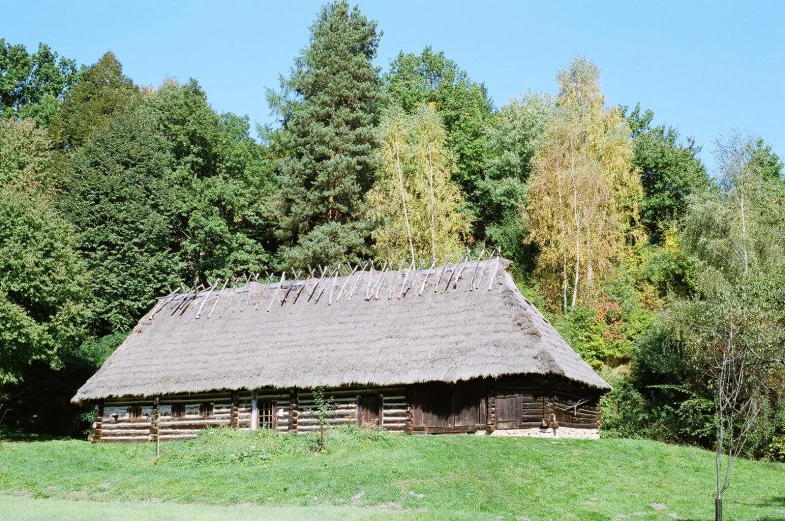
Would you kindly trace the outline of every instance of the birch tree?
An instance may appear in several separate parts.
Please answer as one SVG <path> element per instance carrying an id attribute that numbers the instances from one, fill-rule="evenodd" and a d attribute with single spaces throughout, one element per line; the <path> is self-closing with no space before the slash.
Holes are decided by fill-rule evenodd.
<path id="1" fill-rule="evenodd" d="M 599 83 L 599 71 L 595 64 L 582 58 L 576 58 L 570 66 L 558 74 L 560 91 L 556 101 L 557 110 L 536 156 L 528 190 L 528 202 L 524 214 L 532 231 L 527 240 L 539 246 L 538 268 L 546 289 L 554 297 L 559 294 L 563 309 L 574 309 L 579 300 L 590 296 L 597 281 L 610 273 L 621 258 L 628 244 L 639 239 L 638 208 L 642 195 L 640 177 L 631 167 L 632 151 L 629 126 L 617 108 L 607 108 Z"/>
<path id="2" fill-rule="evenodd" d="M 431 104 L 424 104 L 412 115 L 408 115 L 398 108 L 391 109 L 382 120 L 379 130 L 379 140 L 381 144 L 381 166 L 376 183 L 367 196 L 371 217 L 379 224 L 373 233 L 376 254 L 381 258 L 406 258 L 412 261 L 427 258 L 435 260 L 462 250 L 468 237 L 470 222 L 461 212 L 464 201 L 460 188 L 451 179 L 455 169 L 455 163 L 446 147 L 446 133 L 439 115 Z"/>

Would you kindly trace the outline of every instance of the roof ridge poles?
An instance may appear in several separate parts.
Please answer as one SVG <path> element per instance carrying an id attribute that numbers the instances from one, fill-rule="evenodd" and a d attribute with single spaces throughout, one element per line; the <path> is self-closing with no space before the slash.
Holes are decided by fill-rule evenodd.
<path id="1" fill-rule="evenodd" d="M 435 286 L 434 292 L 437 292 L 440 281 L 443 275 L 446 270 L 447 266 L 449 263 L 449 259 L 446 255 L 443 262 L 445 262 L 443 266 L 439 276 L 437 279 Z"/>
<path id="2" fill-rule="evenodd" d="M 195 316 L 195 319 L 199 319 L 204 306 L 212 293 L 212 291 L 216 288 L 218 284 L 220 279 L 216 279 L 214 283 L 210 288 L 203 300 Z"/>
<path id="3" fill-rule="evenodd" d="M 308 301 L 310 301 L 316 289 L 319 285 L 324 277 L 326 273 L 326 269 L 324 267 L 320 266 L 319 267 L 322 272 L 320 277 L 312 289 L 312 290 L 307 300 Z"/>
<path id="4" fill-rule="evenodd" d="M 300 295 L 303 291 L 307 285 L 308 281 L 314 276 L 314 269 L 310 267 L 310 264 L 308 267 L 309 271 L 309 275 L 307 279 L 304 280 L 303 284 L 298 291 L 295 296 L 293 300 L 293 304 L 296 304 L 297 300 L 298 300 Z"/>
<path id="5" fill-rule="evenodd" d="M 404 294 L 404 289 L 409 278 L 409 276 L 412 270 L 415 266 L 415 261 L 412 261 L 409 268 L 406 272 L 406 274 L 399 293 L 398 299 L 402 298 Z"/>
<path id="6" fill-rule="evenodd" d="M 317 304 L 323 294 L 326 290 L 327 289 L 323 287 L 319 294 L 314 302 Z M 340 268 L 340 264 L 337 269 L 330 274 L 328 278 L 330 278 L 334 276 L 339 270 Z"/>
<path id="7" fill-rule="evenodd" d="M 351 300 L 352 297 L 354 292 L 362 277 L 362 273 L 364 273 L 365 269 L 368 264 L 369 263 L 363 263 L 362 267 L 351 289 L 347 298 L 347 300 Z"/>
<path id="8" fill-rule="evenodd" d="M 461 259 L 461 254 L 458 254 L 452 270 L 448 279 L 445 287 L 445 291 L 449 288 L 452 278 L 456 273 L 460 263 Z"/>
<path id="9" fill-rule="evenodd" d="M 432 264 L 423 280 L 418 296 L 422 296 L 427 280 L 431 272 L 435 266 L 436 265 L 436 261 L 435 258 L 432 262 Z"/>
<path id="10" fill-rule="evenodd" d="M 390 286 L 388 294 L 388 300 L 391 300 L 393 295 L 393 291 L 395 284 L 395 278 L 400 275 L 400 272 L 405 260 L 403 260 L 399 263 L 399 267 L 396 271 L 396 275 L 391 276 Z"/>
<path id="11" fill-rule="evenodd" d="M 372 292 L 371 296 L 377 300 L 378 300 L 379 292 L 384 280 L 384 276 L 388 269 L 387 266 L 388 262 L 385 262 L 384 267 L 380 273 L 380 277 L 378 282 L 375 287 L 373 292 Z M 389 261 L 390 265 L 390 268 L 392 268 L 392 261 Z M 369 300 L 371 299 L 366 299 Z"/>
<path id="12" fill-rule="evenodd" d="M 220 297 L 223 293 L 227 286 L 229 279 L 230 278 L 226 278 L 223 286 L 220 292 L 217 294 L 216 299 L 209 313 L 208 314 L 208 319 L 212 317 L 211 316 L 220 299 Z"/>
<path id="13" fill-rule="evenodd" d="M 167 304 L 173 300 L 175 295 L 180 291 L 180 288 L 177 288 L 168 295 L 159 299 L 150 315 L 150 320 L 152 320 L 155 315 Z"/>
<path id="14" fill-rule="evenodd" d="M 282 285 L 285 280 L 286 274 L 286 273 L 285 269 L 282 273 L 280 281 L 271 299 L 266 311 L 269 312 L 272 305 L 274 301 L 277 296 L 279 291 L 282 287 Z"/>
<path id="15" fill-rule="evenodd" d="M 294 278 L 287 289 L 286 293 L 285 293 L 280 302 L 281 307 L 285 303 L 288 296 L 293 289 L 295 284 L 299 281 L 299 277 L 302 273 L 302 270 L 295 272 L 294 268 L 291 268 Z"/>
<path id="16" fill-rule="evenodd" d="M 370 291 L 372 278 L 374 269 L 374 264 L 372 259 L 368 278 L 366 290 L 365 295 L 365 300 L 369 300 Z"/>
<path id="17" fill-rule="evenodd" d="M 493 273 L 492 273 L 489 284 L 488 288 L 489 292 L 492 288 L 495 277 L 499 267 L 500 259 L 500 250 L 497 254 L 496 261 Z"/>
<path id="18" fill-rule="evenodd" d="M 493 252 L 489 252 L 489 257 L 482 266 L 482 268 L 480 271 L 479 276 L 474 287 L 474 289 L 479 289 L 481 285 L 481 282 L 485 272 L 487 266 Z"/>
<path id="19" fill-rule="evenodd" d="M 485 248 L 483 248 L 477 259 L 473 274 L 470 283 L 470 290 L 472 291 L 474 290 L 475 278 L 480 267 L 480 263 L 483 256 L 485 252 Z"/>
<path id="20" fill-rule="evenodd" d="M 471 251 L 467 245 L 466 257 L 465 255 L 464 261 L 460 269 L 457 274 L 457 275 L 453 284 L 453 289 L 456 289 L 459 280 L 464 270 L 471 259 Z"/>
<path id="21" fill-rule="evenodd" d="M 337 303 L 340 299 L 349 282 L 351 278 L 357 270 L 359 266 L 359 263 L 355 265 L 355 266 L 351 272 L 342 286 L 336 298 Z M 350 264 L 347 265 L 350 266 Z"/>
<path id="22" fill-rule="evenodd" d="M 340 269 L 342 265 L 340 262 L 334 274 L 333 281 L 328 298 L 328 305 L 332 305 L 332 298 L 334 290 L 337 284 L 337 279 L 340 274 Z"/>

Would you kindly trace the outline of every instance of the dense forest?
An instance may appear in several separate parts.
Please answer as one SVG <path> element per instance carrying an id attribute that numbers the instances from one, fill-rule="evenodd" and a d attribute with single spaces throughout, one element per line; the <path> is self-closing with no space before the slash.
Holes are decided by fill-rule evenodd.
<path id="1" fill-rule="evenodd" d="M 401 51 L 384 69 L 373 64 L 382 32 L 355 7 L 340 1 L 323 6 L 310 29 L 310 39 L 278 86 L 266 91 L 276 124 L 252 129 L 248 117 L 214 111 L 198 81 L 166 79 L 157 87 L 140 86 L 124 74 L 119 58 L 108 51 L 90 66 L 81 66 L 42 43 L 35 52 L 0 38 L 0 396 L 2 424 L 29 433 L 83 435 L 91 412 L 68 404 L 76 389 L 94 372 L 158 298 L 181 286 L 195 287 L 249 274 L 339 264 L 347 266 L 364 260 L 437 263 L 496 250 L 511 260 L 520 289 L 544 311 L 571 345 L 615 387 L 603 401 L 603 430 L 607 436 L 639 437 L 712 447 L 716 438 L 718 394 L 728 367 L 742 367 L 747 375 L 732 406 L 755 412 L 744 454 L 785 461 L 785 188 L 784 164 L 762 138 L 737 132 L 712 142 L 718 169 L 710 173 L 700 159 L 700 146 L 673 126 L 655 124 L 650 108 L 609 105 L 602 91 L 598 65 L 579 56 L 555 74 L 557 96 L 531 91 L 497 108 L 482 84 L 442 53 L 428 47 L 418 52 Z"/>

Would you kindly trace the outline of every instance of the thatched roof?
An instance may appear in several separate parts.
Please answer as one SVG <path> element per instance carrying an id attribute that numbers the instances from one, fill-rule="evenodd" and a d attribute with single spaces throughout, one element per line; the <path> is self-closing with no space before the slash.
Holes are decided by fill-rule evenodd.
<path id="1" fill-rule="evenodd" d="M 509 262 L 498 258 L 480 262 L 466 262 L 423 270 L 357 271 L 349 276 L 329 276 L 264 284 L 251 281 L 242 287 L 207 290 L 163 298 L 138 324 L 134 331 L 72 399 L 77 402 L 106 398 L 240 389 L 334 387 L 349 384 L 391 385 L 433 381 L 449 382 L 510 374 L 556 374 L 601 390 L 611 388 L 569 346 L 540 312 L 520 293 L 507 270 Z"/>

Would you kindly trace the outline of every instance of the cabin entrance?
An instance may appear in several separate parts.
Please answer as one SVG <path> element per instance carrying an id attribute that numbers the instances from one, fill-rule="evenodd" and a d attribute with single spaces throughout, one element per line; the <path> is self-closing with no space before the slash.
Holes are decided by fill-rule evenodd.
<path id="1" fill-rule="evenodd" d="M 485 428 L 487 411 L 486 401 L 487 387 L 483 381 L 473 381 L 450 384 L 435 382 L 413 386 L 412 391 L 412 426 L 414 431 L 421 431 L 435 433 L 462 432 L 471 432 Z"/>
<path id="2" fill-rule="evenodd" d="M 367 427 L 379 427 L 381 423 L 382 399 L 381 395 L 360 395 L 357 402 L 358 404 L 357 421 L 360 426 Z"/>

